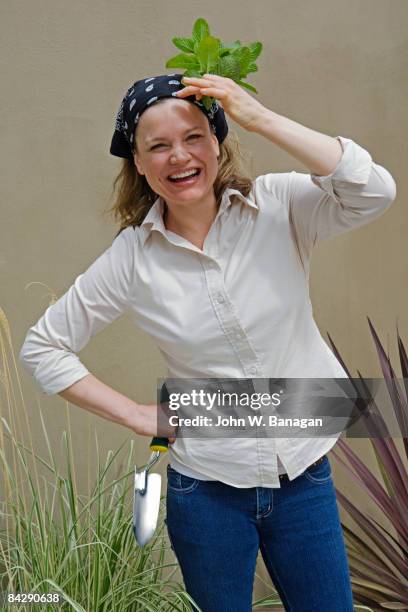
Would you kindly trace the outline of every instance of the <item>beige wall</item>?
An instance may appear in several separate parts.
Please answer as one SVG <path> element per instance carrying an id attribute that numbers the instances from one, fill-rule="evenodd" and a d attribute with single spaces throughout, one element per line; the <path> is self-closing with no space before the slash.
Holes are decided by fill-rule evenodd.
<path id="1" fill-rule="evenodd" d="M 343 0 L 339 2 L 323 0 L 269 0 L 241 3 L 225 0 L 221 11 L 219 2 L 131 0 L 113 2 L 44 0 L 33 2 L 3 2 L 1 13 L 1 131 L 2 135 L 1 182 L 0 303 L 10 321 L 16 353 L 21 346 L 28 327 L 38 319 L 48 305 L 47 289 L 37 283 L 25 290 L 27 284 L 34 281 L 46 284 L 60 297 L 78 276 L 112 241 L 116 228 L 101 218 L 119 161 L 108 153 L 118 105 L 128 86 L 136 79 L 166 72 L 164 62 L 177 51 L 170 41 L 173 36 L 189 36 L 195 18 L 206 17 L 212 29 L 224 42 L 261 40 L 265 47 L 258 61 L 259 71 L 248 80 L 258 89 L 258 99 L 270 109 L 323 133 L 351 138 L 369 151 L 375 161 L 388 169 L 397 181 L 398 199 L 385 216 L 370 225 L 317 247 L 313 259 L 311 292 L 316 320 L 325 339 L 328 331 L 351 368 L 373 377 L 380 373 L 366 317 L 370 317 L 394 359 L 397 355 L 395 326 L 398 319 L 400 333 L 408 345 L 408 296 L 406 242 L 408 219 L 405 205 L 408 130 L 406 117 L 407 79 L 407 0 Z M 140 402 L 154 402 L 157 377 L 166 373 L 159 352 L 146 335 L 132 327 L 127 319 L 121 319 L 96 336 L 80 356 L 97 377 Z M 103 422 L 72 406 L 71 410 L 77 456 L 82 464 L 95 464 L 87 449 L 89 428 L 99 430 L 103 448 L 114 448 L 129 435 L 125 429 Z M 255 174 L 307 169 L 267 140 L 231 125 L 238 133 L 244 146 L 251 152 Z M 24 372 L 22 376 L 28 405 L 33 414 L 37 401 L 43 406 L 51 434 L 57 441 L 65 423 L 64 400 L 43 395 Z M 148 438 L 137 438 L 139 461 L 144 461 L 148 453 Z M 336 482 L 341 488 L 344 476 L 332 461 Z M 363 453 L 368 455 L 368 441 L 357 442 Z M 39 426 L 33 417 L 32 430 L 36 437 Z M 365 496 L 361 495 L 360 506 L 369 505 Z"/>

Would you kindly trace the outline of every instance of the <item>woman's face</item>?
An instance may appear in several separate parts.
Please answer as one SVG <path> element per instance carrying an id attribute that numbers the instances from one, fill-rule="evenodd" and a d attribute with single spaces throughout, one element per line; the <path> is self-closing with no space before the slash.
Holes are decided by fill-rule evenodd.
<path id="1" fill-rule="evenodd" d="M 209 124 L 207 118 L 201 110 L 192 103 L 181 99 L 168 98 L 144 111 L 140 118 L 135 134 L 137 150 L 133 157 L 139 174 L 144 175 L 151 189 L 169 204 L 184 205 L 207 200 L 211 204 L 214 200 L 213 185 L 218 172 L 219 143 Z M 184 181 L 173 181 L 168 177 L 198 168 L 199 174 Z"/>

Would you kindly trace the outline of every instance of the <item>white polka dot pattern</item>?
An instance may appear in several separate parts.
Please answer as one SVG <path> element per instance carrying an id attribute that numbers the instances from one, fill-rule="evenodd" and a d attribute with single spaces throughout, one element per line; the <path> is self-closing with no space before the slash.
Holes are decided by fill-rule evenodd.
<path id="1" fill-rule="evenodd" d="M 170 73 L 172 74 L 150 77 L 137 81 L 128 89 L 121 103 L 116 117 L 115 130 L 110 150 L 113 155 L 130 159 L 133 157 L 132 151 L 134 138 L 133 136 L 135 127 L 138 123 L 142 112 L 159 99 L 174 96 L 184 87 L 181 83 L 182 74 Z M 226 121 L 224 112 L 215 100 L 208 111 L 201 101 L 196 100 L 193 94 L 185 99 L 195 104 L 205 113 L 220 143 L 224 140 L 228 131 L 228 125 Z M 155 93 L 152 97 L 151 92 Z"/>

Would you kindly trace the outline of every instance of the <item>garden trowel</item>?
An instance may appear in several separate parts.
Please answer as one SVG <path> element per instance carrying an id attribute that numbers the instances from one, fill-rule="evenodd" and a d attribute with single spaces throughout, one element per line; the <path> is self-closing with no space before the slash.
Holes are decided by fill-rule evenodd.
<path id="1" fill-rule="evenodd" d="M 148 461 L 141 469 L 135 468 L 133 512 L 133 529 L 136 540 L 141 547 L 147 544 L 153 536 L 156 529 L 160 506 L 161 488 L 161 475 L 157 473 L 150 473 L 150 469 L 157 463 L 163 453 L 168 450 L 168 442 L 167 438 L 153 438 L 150 447 L 152 452 Z"/>
<path id="2" fill-rule="evenodd" d="M 162 454 L 168 450 L 168 438 L 154 437 L 150 444 L 151 455 L 147 463 L 141 468 L 135 467 L 134 494 L 133 507 L 133 529 L 134 535 L 140 547 L 148 543 L 153 536 L 156 529 L 160 506 L 161 488 L 161 475 L 156 473 L 150 473 L 150 469 L 158 462 Z M 162 403 L 168 402 L 169 397 L 166 385 L 164 383 L 161 389 L 159 402 Z"/>

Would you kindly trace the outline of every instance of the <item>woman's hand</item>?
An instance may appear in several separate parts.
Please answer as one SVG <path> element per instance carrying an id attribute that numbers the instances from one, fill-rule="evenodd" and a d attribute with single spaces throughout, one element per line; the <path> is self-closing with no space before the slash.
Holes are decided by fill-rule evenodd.
<path id="1" fill-rule="evenodd" d="M 169 416 L 175 417 L 174 412 L 169 411 L 168 406 L 164 403 L 160 405 L 155 404 L 149 405 L 138 404 L 138 408 L 131 420 L 129 426 L 136 434 L 152 437 L 163 437 L 168 438 L 170 444 L 174 443 L 176 439 L 175 437 L 177 428 L 177 425 L 169 425 Z"/>
<path id="2" fill-rule="evenodd" d="M 181 82 L 185 85 L 184 89 L 178 91 L 175 97 L 182 98 L 196 94 L 198 101 L 204 96 L 209 96 L 217 99 L 224 110 L 229 116 L 232 119 L 245 129 L 249 131 L 253 131 L 259 122 L 262 115 L 267 109 L 240 86 L 231 79 L 217 75 L 205 74 L 204 77 L 183 77 Z"/>

